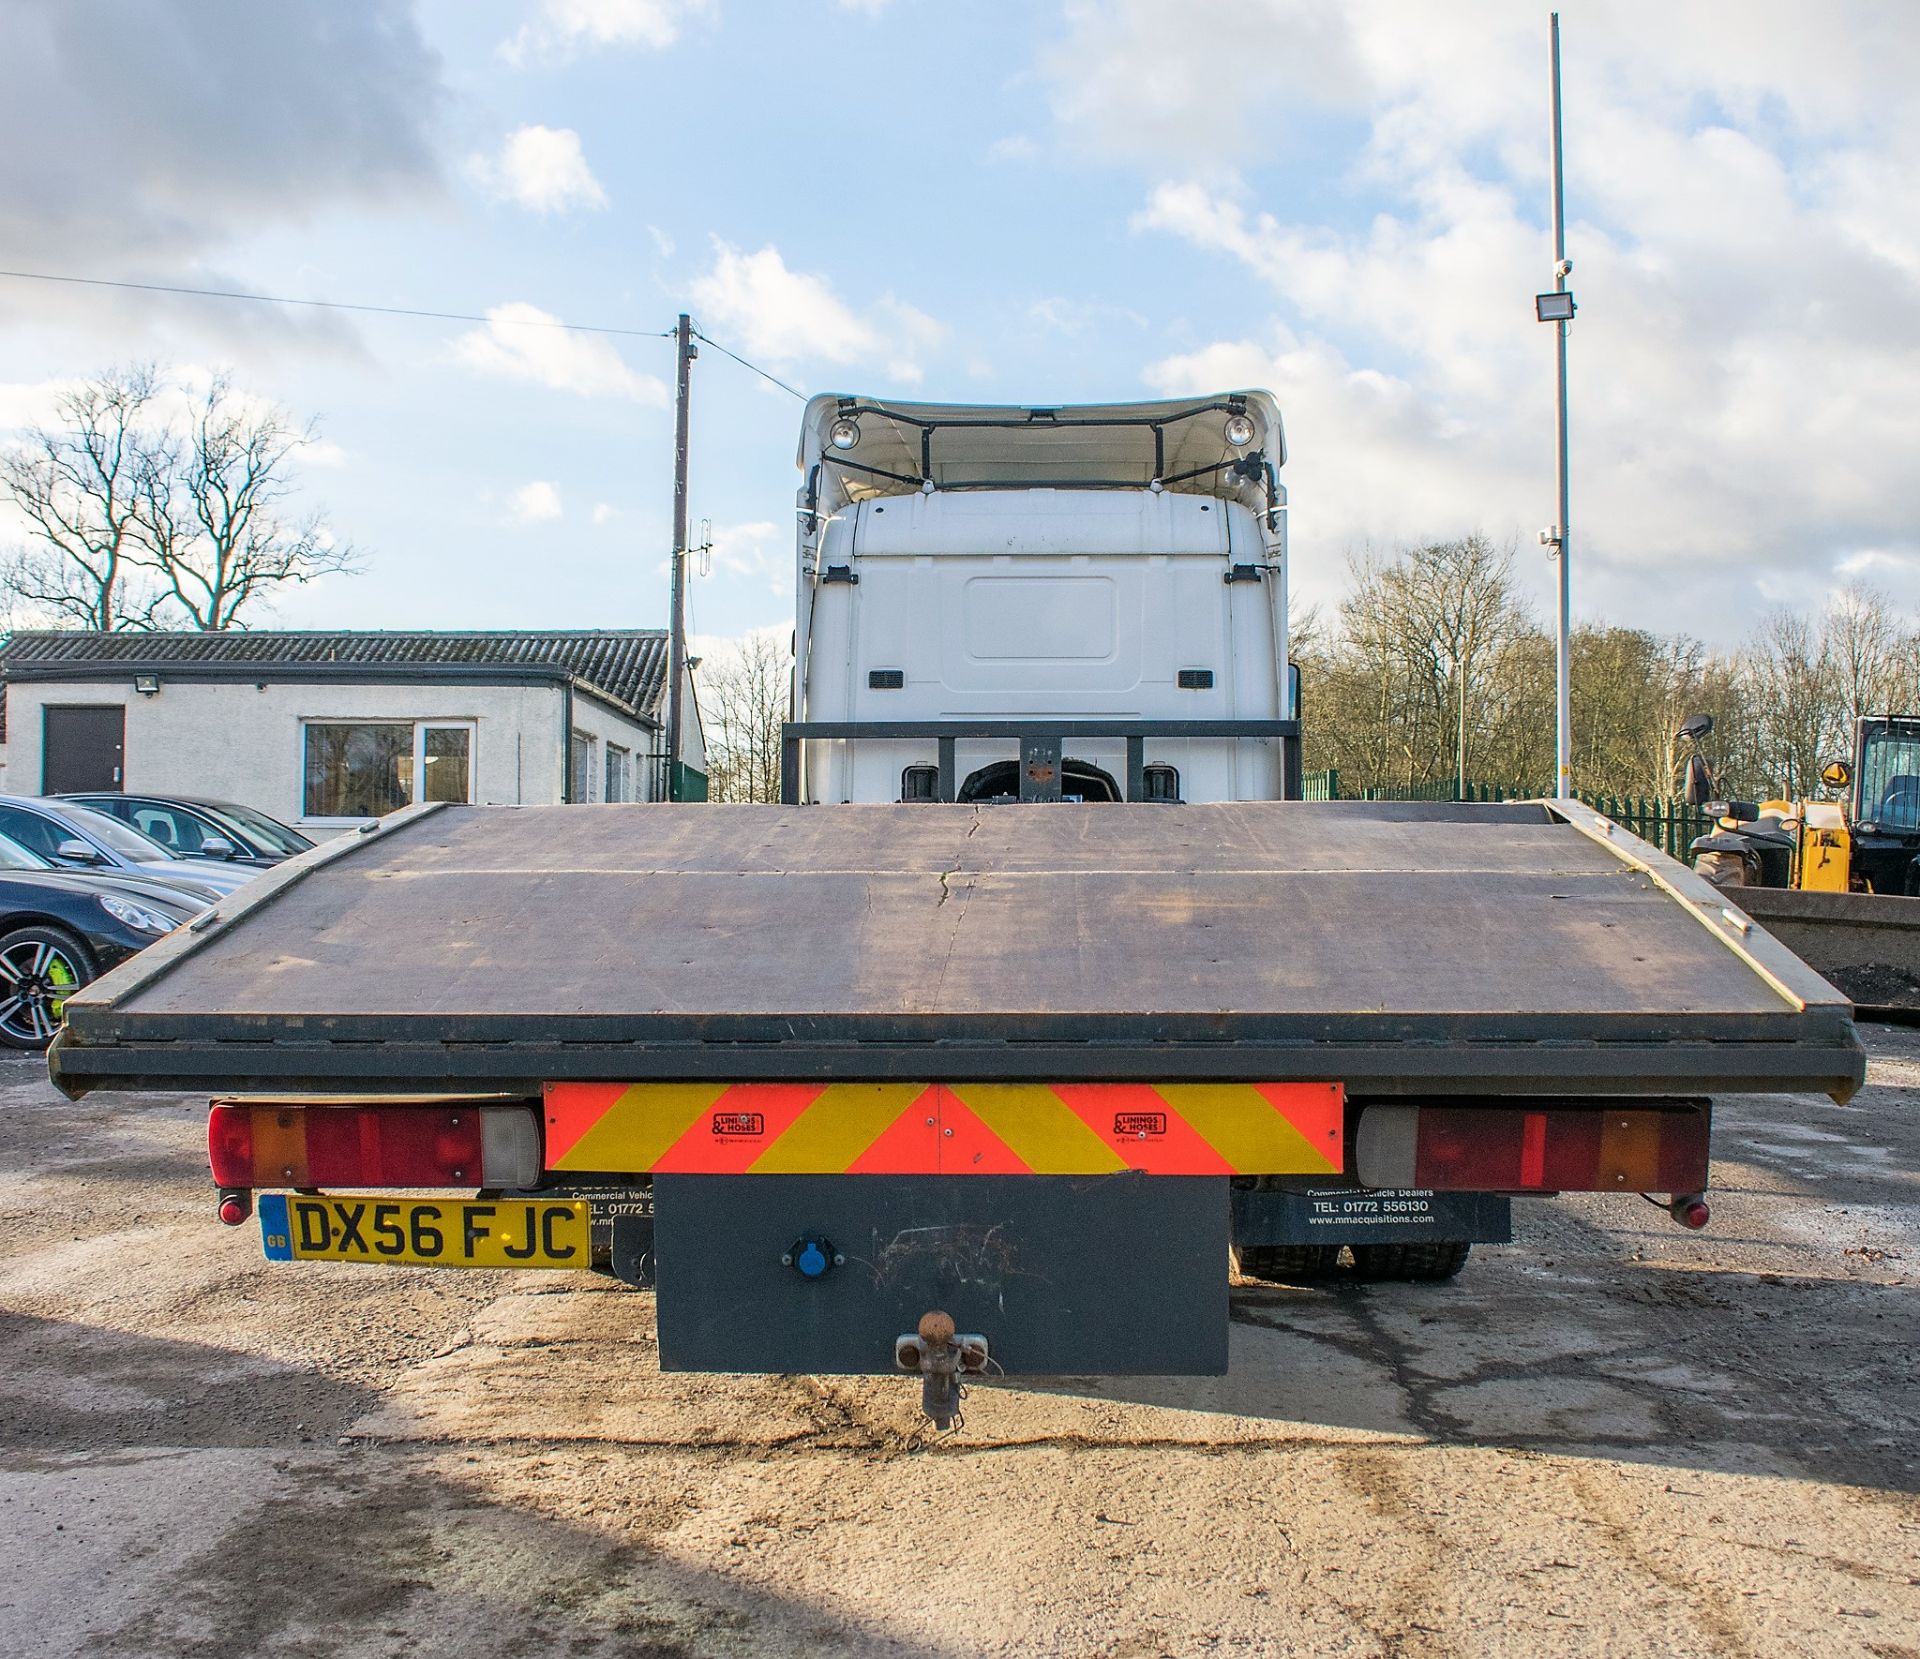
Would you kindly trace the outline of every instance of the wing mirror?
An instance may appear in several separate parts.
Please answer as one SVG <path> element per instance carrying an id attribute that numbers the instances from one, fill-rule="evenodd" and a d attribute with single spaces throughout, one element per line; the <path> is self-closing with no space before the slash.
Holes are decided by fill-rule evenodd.
<path id="1" fill-rule="evenodd" d="M 239 856 L 239 849 L 233 841 L 219 836 L 207 836 L 202 841 L 198 849 L 197 856 L 208 859 L 231 860 Z"/>
<path id="2" fill-rule="evenodd" d="M 54 857 L 61 863 L 95 867 L 103 865 L 107 862 L 105 855 L 88 843 L 76 837 L 61 841 L 54 850 Z"/>
<path id="3" fill-rule="evenodd" d="M 1823 782 L 1831 789 L 1838 791 L 1848 789 L 1853 779 L 1852 769 L 1846 761 L 1835 760 L 1824 767 L 1821 776 Z"/>

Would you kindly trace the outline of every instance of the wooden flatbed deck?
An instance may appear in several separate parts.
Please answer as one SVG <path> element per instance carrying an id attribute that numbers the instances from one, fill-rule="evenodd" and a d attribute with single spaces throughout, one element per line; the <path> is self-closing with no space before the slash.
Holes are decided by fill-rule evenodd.
<path id="1" fill-rule="evenodd" d="M 60 1086 L 380 1092 L 426 1089 L 522 1091 L 557 1078 L 1060 1077 L 1342 1079 L 1354 1093 L 1707 1093 L 1813 1087 L 1844 1098 L 1864 1071 L 1847 1001 L 1689 871 L 1577 805 L 1284 802 L 1234 805 L 416 808 L 281 867 L 71 1000 L 51 1064 Z"/>

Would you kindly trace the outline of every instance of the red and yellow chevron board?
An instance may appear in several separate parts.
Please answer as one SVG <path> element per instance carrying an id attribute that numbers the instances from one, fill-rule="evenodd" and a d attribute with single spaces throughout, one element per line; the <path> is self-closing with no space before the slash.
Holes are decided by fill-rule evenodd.
<path id="1" fill-rule="evenodd" d="M 639 1084 L 553 1083 L 545 1087 L 546 1167 L 551 1171 L 604 1173 L 931 1174 L 1085 1175 L 1137 1171 L 1159 1175 L 1326 1174 L 1342 1171 L 1344 1086 L 1337 1083 L 1169 1084 L 1093 1083 L 643 1083 Z"/>

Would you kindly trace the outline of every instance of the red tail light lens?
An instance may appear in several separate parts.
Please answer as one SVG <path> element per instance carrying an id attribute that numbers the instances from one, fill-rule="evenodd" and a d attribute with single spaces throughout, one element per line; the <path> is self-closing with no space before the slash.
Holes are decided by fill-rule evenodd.
<path id="1" fill-rule="evenodd" d="M 215 1185 L 226 1188 L 244 1188 L 255 1186 L 251 1109 L 243 1106 L 214 1104 L 209 1115 L 209 1160 Z"/>
<path id="2" fill-rule="evenodd" d="M 538 1180 L 541 1166 L 537 1116 L 529 1109 L 460 1103 L 441 1105 L 290 1105 L 219 1102 L 212 1106 L 209 1123 L 210 1162 L 216 1185 L 235 1188 L 324 1187 L 352 1188 L 521 1186 Z"/>
<path id="3" fill-rule="evenodd" d="M 1368 1186 L 1446 1191 L 1604 1191 L 1698 1193 L 1707 1187 L 1709 1115 L 1705 1104 L 1488 1107 L 1443 1105 L 1368 1107 L 1362 1112 L 1357 1135 L 1355 1166 L 1359 1181 Z"/>
<path id="4" fill-rule="evenodd" d="M 480 1108 L 360 1107 L 304 1111 L 309 1186 L 433 1186 L 482 1184 Z"/>

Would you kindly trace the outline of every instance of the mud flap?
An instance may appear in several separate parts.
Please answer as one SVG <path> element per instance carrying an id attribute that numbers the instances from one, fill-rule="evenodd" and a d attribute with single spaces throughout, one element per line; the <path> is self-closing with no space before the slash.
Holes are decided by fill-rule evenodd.
<path id="1" fill-rule="evenodd" d="M 1262 1246 L 1325 1245 L 1451 1241 L 1506 1243 L 1511 1241 L 1511 1201 L 1499 1194 L 1399 1191 L 1299 1182 L 1287 1188 L 1235 1189 L 1232 1195 L 1232 1228 L 1235 1245 Z"/>
<path id="2" fill-rule="evenodd" d="M 935 1308 L 988 1339 L 995 1367 L 1011 1374 L 1219 1375 L 1227 1369 L 1228 1180 L 1125 1174 L 1099 1177 L 657 1176 L 653 1188 L 660 1361 L 663 1370 L 893 1374 L 896 1339 Z"/>

